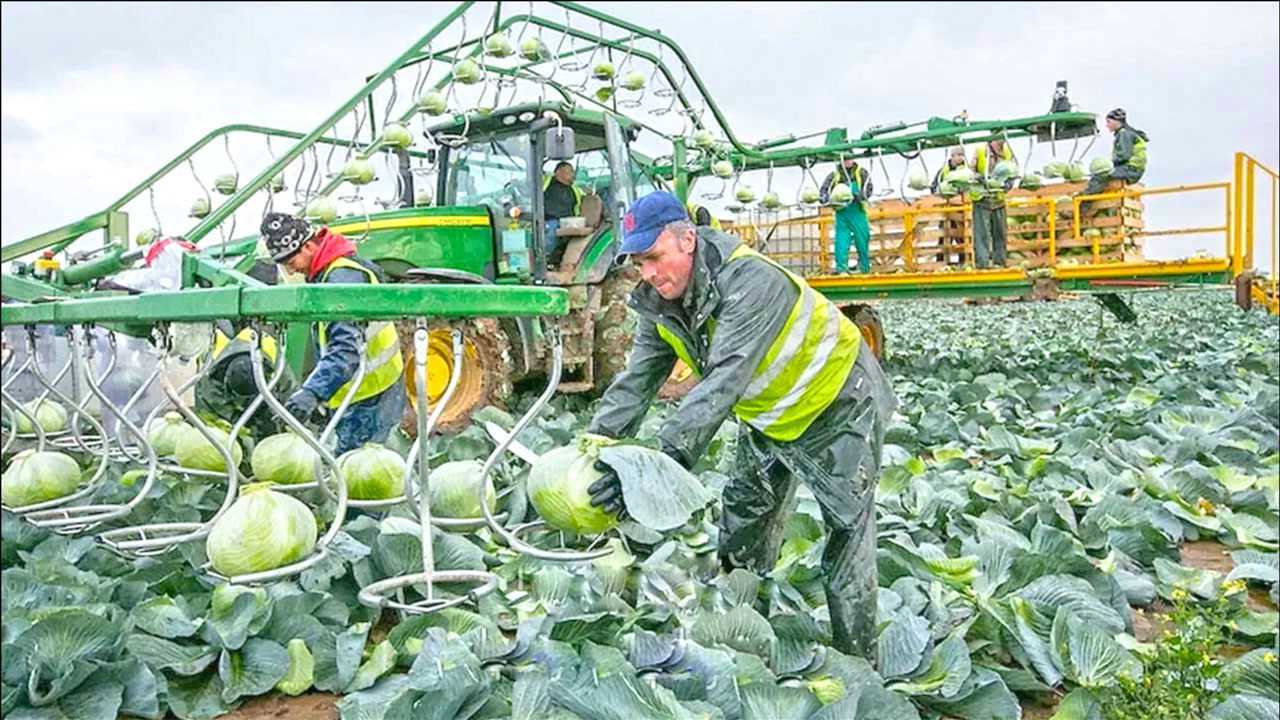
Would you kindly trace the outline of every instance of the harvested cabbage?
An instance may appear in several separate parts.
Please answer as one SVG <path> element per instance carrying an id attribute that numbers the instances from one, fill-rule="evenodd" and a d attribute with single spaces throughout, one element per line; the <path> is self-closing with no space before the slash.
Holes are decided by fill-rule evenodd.
<path id="1" fill-rule="evenodd" d="M 385 500 L 403 495 L 406 466 L 404 460 L 395 452 L 376 443 L 369 443 L 361 447 L 347 452 L 338 459 L 338 466 L 347 485 L 349 498 L 357 500 Z"/>
<path id="2" fill-rule="evenodd" d="M 72 458 L 60 452 L 46 451 L 36 451 L 33 447 L 16 454 L 0 478 L 0 498 L 6 506 L 16 508 L 56 499 L 73 493 L 80 484 L 81 476 L 80 468 Z"/>
<path id="3" fill-rule="evenodd" d="M 269 483 L 255 483 L 243 487 L 239 497 L 214 524 L 207 539 L 206 550 L 214 569 L 225 576 L 235 576 L 272 570 L 299 560 L 311 552 L 317 540 L 318 530 L 314 515 L 304 503 L 288 495 L 271 490 Z"/>

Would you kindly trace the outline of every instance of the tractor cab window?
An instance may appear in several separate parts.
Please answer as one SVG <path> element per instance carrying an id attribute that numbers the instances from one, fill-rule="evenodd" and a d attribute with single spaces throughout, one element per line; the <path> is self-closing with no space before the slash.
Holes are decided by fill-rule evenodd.
<path id="1" fill-rule="evenodd" d="M 528 154 L 529 136 L 521 134 L 475 141 L 450 153 L 447 194 L 451 205 L 487 205 L 500 216 L 505 216 L 512 206 L 529 207 L 530 193 L 525 159 Z"/>

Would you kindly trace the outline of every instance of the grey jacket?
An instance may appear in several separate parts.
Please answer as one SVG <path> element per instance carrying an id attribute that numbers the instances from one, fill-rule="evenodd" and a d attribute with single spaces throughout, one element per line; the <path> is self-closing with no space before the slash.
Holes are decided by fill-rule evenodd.
<path id="1" fill-rule="evenodd" d="M 608 388 L 588 430 L 613 437 L 634 436 L 655 395 L 672 370 L 678 356 L 656 331 L 656 321 L 660 320 L 682 340 L 700 369 L 701 378 L 658 434 L 661 446 L 689 467 L 701 457 L 722 423 L 726 420 L 775 338 L 782 330 L 800 292 L 789 278 L 772 265 L 757 259 L 745 259 L 726 265 L 725 260 L 740 243 L 738 237 L 700 226 L 690 287 L 679 301 L 666 301 L 648 284 L 641 284 L 632 294 L 629 305 L 641 316 L 627 367 Z M 848 382 L 832 405 L 845 402 L 859 383 Z M 714 332 L 708 341 L 708 321 L 714 319 Z M 870 356 L 870 350 L 864 345 L 860 354 Z M 850 375 L 857 375 L 863 360 Z M 814 421 L 819 423 L 833 408 Z"/>

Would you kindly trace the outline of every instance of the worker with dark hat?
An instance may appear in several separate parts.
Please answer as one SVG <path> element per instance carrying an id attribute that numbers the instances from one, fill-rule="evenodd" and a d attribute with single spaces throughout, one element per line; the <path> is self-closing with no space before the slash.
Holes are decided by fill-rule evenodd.
<path id="1" fill-rule="evenodd" d="M 818 499 L 828 534 L 821 564 L 835 647 L 841 651 L 875 659 L 877 574 L 876 565 L 875 499 L 884 433 L 895 403 L 892 388 L 864 337 L 840 309 L 797 276 L 729 234 L 692 224 L 686 207 L 671 193 L 659 191 L 640 197 L 622 219 L 621 253 L 638 267 L 643 281 L 632 293 L 630 305 L 640 317 L 627 367 L 606 390 L 588 431 L 618 439 L 636 434 L 656 393 L 680 358 L 700 379 L 657 433 L 660 448 L 682 466 L 692 468 L 703 456 L 722 423 L 732 415 L 739 423 L 737 474 L 724 489 L 719 552 L 722 565 L 767 573 L 776 562 L 797 484 L 803 481 Z M 602 461 L 604 475 L 588 488 L 592 504 L 618 514 L 626 508 L 618 475 Z"/>
<path id="2" fill-rule="evenodd" d="M 1114 179 L 1128 183 L 1138 182 L 1144 174 L 1147 162 L 1147 144 L 1149 139 L 1146 133 L 1130 126 L 1127 121 L 1127 113 L 1121 108 L 1116 108 L 1107 113 L 1105 120 L 1107 128 L 1114 134 L 1112 154 L 1112 171 L 1108 174 L 1094 174 L 1083 192 L 1084 195 L 1094 195 L 1103 193 L 1108 183 Z M 1082 216 L 1090 203 L 1090 201 L 1081 201 Z"/>
<path id="3" fill-rule="evenodd" d="M 335 321 L 317 323 L 318 358 L 314 368 L 298 390 L 285 403 L 289 412 L 300 419 L 309 417 L 322 403 L 332 410 L 339 406 L 351 388 L 361 357 L 362 343 L 366 370 L 336 431 L 336 452 L 340 454 L 369 442 L 383 442 L 400 421 L 406 404 L 406 394 L 402 379 L 404 364 L 394 323 L 383 321 L 365 323 Z M 354 244 L 345 237 L 324 227 L 314 228 L 303 219 L 284 213 L 270 213 L 262 220 L 261 231 L 268 251 L 275 262 L 313 282 L 337 284 L 348 283 L 381 284 L 385 276 L 378 266 L 357 256 Z"/>

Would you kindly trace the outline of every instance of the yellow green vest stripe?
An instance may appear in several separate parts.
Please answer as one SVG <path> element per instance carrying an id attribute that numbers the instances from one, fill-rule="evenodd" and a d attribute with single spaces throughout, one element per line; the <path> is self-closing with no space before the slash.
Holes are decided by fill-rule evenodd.
<path id="1" fill-rule="evenodd" d="M 861 336 L 855 327 L 834 304 L 777 263 L 744 245 L 739 245 L 725 263 L 752 257 L 769 263 L 784 273 L 798 289 L 800 294 L 784 326 L 761 361 L 733 409 L 739 419 L 774 440 L 789 441 L 799 438 L 835 398 L 851 372 L 860 348 Z M 694 373 L 701 376 L 702 369 L 677 335 L 661 323 L 656 323 L 657 332 Z"/>
<path id="2" fill-rule="evenodd" d="M 366 372 L 352 399 L 353 403 L 378 395 L 400 380 L 404 367 L 397 333 L 393 323 L 385 321 L 369 322 L 365 329 L 365 356 Z M 377 275 L 370 270 L 346 257 L 339 257 L 325 269 L 322 278 L 326 278 L 334 269 L 341 268 L 353 269 L 364 273 L 372 284 L 378 284 Z M 330 408 L 338 408 L 352 384 L 348 381 L 336 391 L 327 403 Z M 320 323 L 318 327 L 319 342 L 322 349 L 327 343 L 327 323 Z"/>

